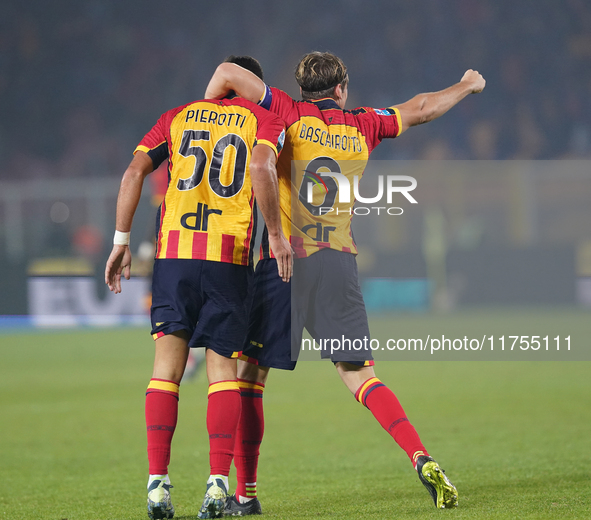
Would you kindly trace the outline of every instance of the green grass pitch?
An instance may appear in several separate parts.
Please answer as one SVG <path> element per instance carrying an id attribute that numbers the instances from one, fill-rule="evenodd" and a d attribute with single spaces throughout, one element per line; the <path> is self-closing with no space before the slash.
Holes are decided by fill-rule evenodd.
<path id="1" fill-rule="evenodd" d="M 365 518 L 548 519 L 591 518 L 591 362 L 385 362 L 376 364 L 376 373 L 398 396 L 428 449 L 435 456 L 459 490 L 460 506 L 452 511 L 437 511 L 403 452 L 346 390 L 329 362 L 302 362 L 294 373 L 272 372 L 265 391 L 266 431 L 259 468 L 258 489 L 265 517 L 331 519 Z M 4 477 L 0 492 L 0 519 L 145 519 L 147 464 L 145 452 L 144 394 L 151 372 L 153 344 L 145 328 L 0 334 L 0 459 Z M 208 445 L 205 424 L 207 382 L 202 372 L 196 381 L 182 385 L 178 425 L 174 440 L 170 473 L 174 489 L 172 494 L 177 520 L 195 518 L 203 496 L 208 472 Z M 499 327 L 536 320 L 583 324 L 591 320 L 585 313 L 541 311 L 535 313 L 497 312 L 497 334 L 507 333 Z M 440 318 L 427 315 L 408 318 L 400 315 L 387 323 L 412 332 L 414 326 L 426 330 Z M 475 312 L 449 316 L 459 326 L 474 327 Z"/>

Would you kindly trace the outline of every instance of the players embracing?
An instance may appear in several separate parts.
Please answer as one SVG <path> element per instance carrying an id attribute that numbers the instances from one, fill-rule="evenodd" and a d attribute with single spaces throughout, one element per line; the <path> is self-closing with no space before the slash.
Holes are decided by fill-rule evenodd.
<path id="1" fill-rule="evenodd" d="M 477 71 L 468 70 L 457 84 L 438 92 L 420 94 L 404 103 L 381 109 L 363 107 L 353 110 L 345 110 L 348 93 L 348 74 L 344 63 L 332 53 L 313 52 L 304 56 L 296 67 L 296 79 L 301 89 L 302 101 L 295 101 L 284 92 L 268 86 L 257 76 L 235 64 L 222 63 L 209 83 L 205 97 L 215 99 L 223 97 L 232 90 L 244 98 L 257 103 L 283 119 L 287 128 L 285 147 L 277 165 L 282 224 L 285 235 L 290 237 L 295 256 L 293 280 L 290 284 L 278 283 L 276 272 L 278 258 L 265 230 L 261 257 L 255 272 L 253 304 L 248 333 L 238 370 L 238 377 L 242 398 L 242 410 L 235 446 L 235 461 L 238 483 L 235 494 L 227 501 L 225 514 L 239 516 L 259 514 L 262 509 L 256 495 L 256 480 L 259 449 L 264 434 L 263 392 L 270 368 L 294 370 L 304 327 L 316 341 L 344 337 L 352 341 L 370 336 L 367 316 L 358 280 L 355 256 L 357 251 L 351 232 L 351 210 L 355 201 L 339 202 L 338 211 L 322 211 L 300 194 L 301 187 L 311 182 L 324 185 L 323 208 L 329 191 L 330 173 L 344 175 L 352 184 L 354 175 L 361 178 L 371 152 L 385 138 L 396 138 L 410 127 L 431 121 L 442 115 L 469 94 L 482 92 L 486 82 Z M 369 409 L 381 425 L 407 454 L 438 509 L 457 506 L 459 493 L 429 454 L 393 392 L 375 376 L 371 350 L 340 350 L 333 354 L 323 350 L 322 356 L 331 358 L 342 380 L 358 401 Z"/>

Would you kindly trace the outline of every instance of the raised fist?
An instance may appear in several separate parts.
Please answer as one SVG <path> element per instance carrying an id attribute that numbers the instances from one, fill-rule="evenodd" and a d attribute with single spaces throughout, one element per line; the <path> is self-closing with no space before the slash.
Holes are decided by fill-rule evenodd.
<path id="1" fill-rule="evenodd" d="M 480 73 L 471 69 L 466 71 L 461 80 L 461 82 L 469 85 L 471 89 L 471 93 L 480 93 L 484 89 L 486 82 Z"/>

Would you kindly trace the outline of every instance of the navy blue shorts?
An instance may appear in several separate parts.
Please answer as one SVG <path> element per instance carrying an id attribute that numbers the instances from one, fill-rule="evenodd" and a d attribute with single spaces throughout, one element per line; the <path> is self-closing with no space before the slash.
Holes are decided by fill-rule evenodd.
<path id="1" fill-rule="evenodd" d="M 323 347 L 319 349 L 323 358 L 330 358 L 334 363 L 342 361 L 361 366 L 373 365 L 373 359 L 369 343 L 370 336 L 366 310 L 358 281 L 358 272 L 354 255 L 330 249 L 324 249 L 306 258 L 295 260 L 292 280 L 287 285 L 278 277 L 276 261 L 272 259 L 264 259 L 259 262 L 255 271 L 253 297 L 247 338 L 243 351 L 244 359 L 261 366 L 291 370 L 295 368 L 302 343 L 303 327 Z"/>
<path id="2" fill-rule="evenodd" d="M 190 336 L 189 347 L 206 347 L 225 357 L 232 358 L 239 357 L 242 348 L 248 325 L 248 316 L 250 308 L 253 272 L 252 267 L 221 262 L 192 259 L 155 259 L 152 284 L 152 305 L 151 309 L 152 333 L 154 339 L 181 330 L 187 331 Z"/>

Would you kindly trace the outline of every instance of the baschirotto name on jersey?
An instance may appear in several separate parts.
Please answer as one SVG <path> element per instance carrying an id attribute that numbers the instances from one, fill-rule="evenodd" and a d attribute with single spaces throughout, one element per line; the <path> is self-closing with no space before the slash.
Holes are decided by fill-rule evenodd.
<path id="1" fill-rule="evenodd" d="M 360 152 L 363 150 L 361 142 L 358 137 L 336 134 L 330 134 L 325 130 L 321 128 L 307 125 L 302 123 L 299 135 L 299 138 L 303 139 L 312 143 L 316 143 L 329 148 L 352 152 Z"/>

